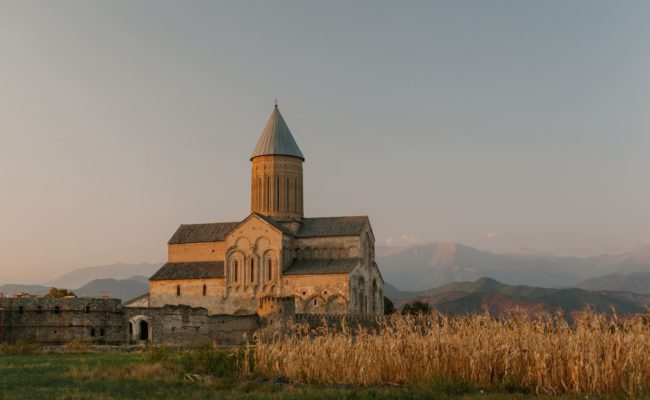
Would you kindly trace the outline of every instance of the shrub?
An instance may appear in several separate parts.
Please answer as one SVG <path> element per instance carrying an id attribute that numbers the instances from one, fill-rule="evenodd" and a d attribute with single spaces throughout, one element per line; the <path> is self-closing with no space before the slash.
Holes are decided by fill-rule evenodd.
<path id="1" fill-rule="evenodd" d="M 388 297 L 384 297 L 384 315 L 389 315 L 397 312 L 396 308 L 395 308 L 394 304 Z"/>
<path id="2" fill-rule="evenodd" d="M 53 287 L 43 296 L 46 298 L 54 298 L 77 297 L 73 292 L 67 289 L 58 289 Z"/>
<path id="3" fill-rule="evenodd" d="M 429 304 L 423 302 L 418 300 L 417 300 L 409 304 L 404 305 L 402 312 L 403 315 L 416 315 L 422 313 L 426 314 L 430 312 L 430 308 Z"/>

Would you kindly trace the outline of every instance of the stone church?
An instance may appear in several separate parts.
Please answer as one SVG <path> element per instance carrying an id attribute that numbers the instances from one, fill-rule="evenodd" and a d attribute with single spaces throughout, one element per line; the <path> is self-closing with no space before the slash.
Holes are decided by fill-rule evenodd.
<path id="1" fill-rule="evenodd" d="M 168 261 L 149 280 L 148 306 L 183 305 L 206 308 L 209 314 L 247 315 L 256 313 L 261 298 L 276 297 L 293 297 L 297 313 L 376 315 L 383 313 L 383 280 L 375 260 L 374 248 L 375 240 L 368 216 L 349 216 L 308 218 L 304 216 L 303 193 L 303 155 L 276 105 L 250 158 L 252 163 L 251 186 L 251 214 L 241 221 L 181 225 L 168 242 Z"/>

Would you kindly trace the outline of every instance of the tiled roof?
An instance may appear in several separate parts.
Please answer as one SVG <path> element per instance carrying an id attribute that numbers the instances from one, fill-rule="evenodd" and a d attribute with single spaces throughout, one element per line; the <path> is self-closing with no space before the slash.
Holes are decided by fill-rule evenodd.
<path id="1" fill-rule="evenodd" d="M 193 279 L 224 278 L 224 261 L 216 261 L 214 262 L 195 262 L 173 263 L 166 263 L 149 279 L 154 281 L 158 280 Z"/>
<path id="2" fill-rule="evenodd" d="M 350 273 L 360 262 L 360 258 L 347 258 L 345 259 L 318 259 L 298 260 L 294 261 L 291 265 L 282 275 L 301 275 L 324 274 L 341 274 Z"/>
<path id="3" fill-rule="evenodd" d="M 356 236 L 361 234 L 369 222 L 368 216 L 345 216 L 342 217 L 306 218 L 302 220 L 302 225 L 296 235 L 300 237 L 343 236 Z"/>
<path id="4" fill-rule="evenodd" d="M 241 223 L 239 222 L 227 222 L 223 223 L 191 224 L 180 226 L 169 241 L 168 244 L 176 244 L 193 243 L 208 242 L 223 241 L 227 235 Z"/>
<path id="5" fill-rule="evenodd" d="M 269 155 L 286 155 L 300 158 L 304 161 L 304 157 L 276 105 L 251 156 L 251 159 L 258 156 Z"/>
<path id="6" fill-rule="evenodd" d="M 342 236 L 359 236 L 364 230 L 369 221 L 368 216 L 349 216 L 339 217 L 305 218 L 300 221 L 300 227 L 295 233 L 280 223 L 269 217 L 256 214 L 262 219 L 280 230 L 284 233 L 298 237 L 319 237 Z M 168 244 L 179 244 L 221 241 L 241 223 L 239 222 L 193 224 L 180 226 L 169 241 Z"/>

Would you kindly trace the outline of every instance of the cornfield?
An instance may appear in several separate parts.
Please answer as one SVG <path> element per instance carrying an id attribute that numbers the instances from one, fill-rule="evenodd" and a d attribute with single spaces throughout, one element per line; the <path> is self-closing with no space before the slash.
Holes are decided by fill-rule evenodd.
<path id="1" fill-rule="evenodd" d="M 650 319 L 642 315 L 623 321 L 603 315 L 587 312 L 581 315 L 570 325 L 561 316 L 541 315 L 533 319 L 523 315 L 513 314 L 496 319 L 488 315 L 448 316 L 435 313 L 417 316 L 393 316 L 380 319 L 380 332 L 368 332 L 361 328 L 336 330 L 325 328 L 315 331 L 302 327 L 294 328 L 291 334 L 277 335 L 271 338 L 258 338 L 257 344 L 250 349 L 256 370 L 266 376 L 284 376 L 296 382 L 309 383 L 368 385 L 385 384 L 407 385 L 432 379 L 447 379 L 486 388 L 517 387 L 540 394 L 584 393 L 641 395 L 650 393 Z"/>

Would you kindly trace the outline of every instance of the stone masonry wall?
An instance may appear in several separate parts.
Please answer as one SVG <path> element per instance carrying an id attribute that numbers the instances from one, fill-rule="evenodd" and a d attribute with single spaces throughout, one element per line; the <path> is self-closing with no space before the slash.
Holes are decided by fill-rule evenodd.
<path id="1" fill-rule="evenodd" d="M 121 344 L 126 340 L 126 324 L 119 299 L 81 298 L 67 299 L 51 299 L 32 297 L 28 298 L 0 298 L 0 342 L 13 343 L 19 341 L 37 342 L 47 344 L 62 344 L 75 340 L 94 343 Z"/>
<path id="2" fill-rule="evenodd" d="M 252 333 L 260 327 L 260 321 L 257 314 L 242 316 L 220 315 L 213 315 L 209 316 L 205 308 L 195 308 L 187 306 L 179 306 L 169 305 L 158 308 L 125 308 L 125 318 L 128 324 L 132 325 L 130 329 L 130 341 L 135 342 L 139 341 L 139 323 L 144 320 L 150 329 L 148 339 L 156 343 L 171 345 L 188 345 L 199 342 L 213 342 L 220 345 L 233 345 L 242 343 L 245 334 L 252 338 Z"/>
<path id="3" fill-rule="evenodd" d="M 360 326 L 374 331 L 380 327 L 374 317 L 354 315 L 306 314 L 296 314 L 292 297 L 271 298 L 266 297 L 259 300 L 257 313 L 248 315 L 209 315 L 207 309 L 178 305 L 169 305 L 162 307 L 122 307 L 119 299 L 82 298 L 52 299 L 31 297 L 27 298 L 0 298 L 0 342 L 14 343 L 18 341 L 35 342 L 51 345 L 62 345 L 74 340 L 90 343 L 118 345 L 148 341 L 166 345 L 183 346 L 206 341 L 220 345 L 237 345 L 245 342 L 245 337 L 252 338 L 255 331 L 263 327 L 277 327 L 283 330 L 291 320 L 301 324 L 307 324 L 312 330 L 322 327 L 325 321 L 330 328 L 340 329 L 343 323 L 354 330 Z"/>

